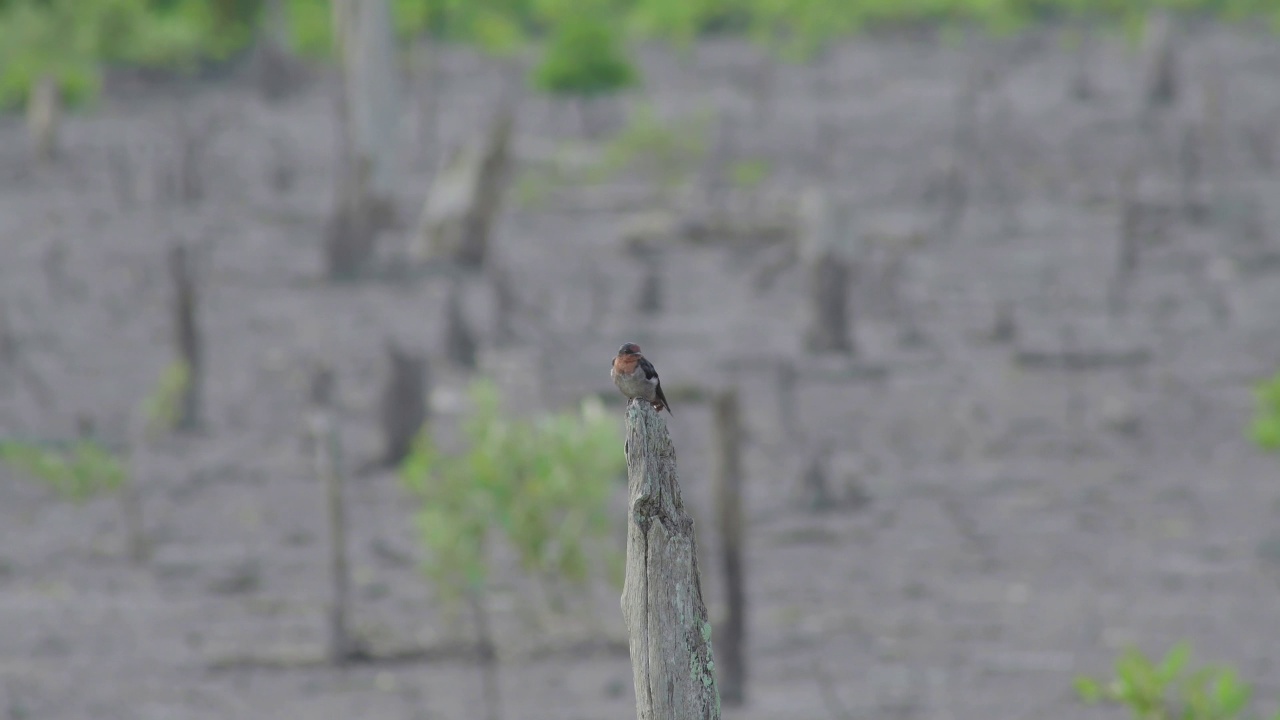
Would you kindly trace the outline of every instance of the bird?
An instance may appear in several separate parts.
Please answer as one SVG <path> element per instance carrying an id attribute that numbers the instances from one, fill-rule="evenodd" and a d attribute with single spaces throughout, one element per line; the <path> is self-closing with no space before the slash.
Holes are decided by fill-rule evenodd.
<path id="1" fill-rule="evenodd" d="M 634 343 L 629 342 L 623 344 L 612 361 L 611 376 L 618 389 L 628 398 L 642 398 L 650 402 L 658 413 L 665 409 L 673 415 L 664 393 L 656 370 L 651 362 L 642 355 L 640 347 Z"/>

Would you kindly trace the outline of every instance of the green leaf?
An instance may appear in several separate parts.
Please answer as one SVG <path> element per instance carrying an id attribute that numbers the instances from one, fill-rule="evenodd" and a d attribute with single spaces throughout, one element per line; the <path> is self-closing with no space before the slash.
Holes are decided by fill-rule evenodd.
<path id="1" fill-rule="evenodd" d="M 1077 694 L 1081 700 L 1088 704 L 1094 704 L 1100 701 L 1103 696 L 1103 689 L 1100 683 L 1095 679 L 1085 676 L 1077 676 L 1073 683 Z"/>

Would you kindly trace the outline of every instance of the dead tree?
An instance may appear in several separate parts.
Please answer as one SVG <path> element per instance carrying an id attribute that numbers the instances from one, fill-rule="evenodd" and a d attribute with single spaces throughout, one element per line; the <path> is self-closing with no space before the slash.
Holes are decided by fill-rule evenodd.
<path id="1" fill-rule="evenodd" d="M 338 183 L 335 207 L 325 230 L 326 267 L 330 280 L 351 280 L 363 275 L 373 261 L 378 236 L 393 224 L 397 160 L 396 131 L 399 120 L 398 76 L 394 55 L 394 38 L 387 0 L 332 0 L 333 24 L 342 67 L 337 106 L 338 143 Z"/>
<path id="2" fill-rule="evenodd" d="M 702 596 L 693 521 L 684 508 L 677 473 L 675 453 L 666 424 L 649 402 L 632 400 L 626 410 L 626 451 L 628 470 L 627 559 L 621 604 L 624 620 L 628 629 L 638 720 L 719 720 L 720 702 L 711 640 L 712 628 Z"/>
<path id="3" fill-rule="evenodd" d="M 223 118 L 211 114 L 196 121 L 184 113 L 177 115 L 175 128 L 176 154 L 167 170 L 176 176 L 169 180 L 169 185 L 163 192 L 176 194 L 176 199 L 183 204 L 192 205 L 200 203 L 206 195 L 205 176 L 208 159 L 208 149 L 215 135 L 223 126 Z"/>
<path id="4" fill-rule="evenodd" d="M 454 363 L 465 368 L 475 368 L 477 358 L 477 342 L 467 320 L 463 307 L 463 286 L 461 281 L 455 279 L 451 284 L 445 306 L 445 336 L 444 340 L 446 356 Z"/>
<path id="5" fill-rule="evenodd" d="M 804 197 L 803 210 L 805 227 L 800 248 L 800 257 L 808 275 L 807 322 L 804 342 L 806 350 L 812 353 L 854 353 L 855 349 L 850 330 L 849 291 L 854 269 L 851 237 L 843 216 L 823 190 L 813 189 Z"/>
<path id="6" fill-rule="evenodd" d="M 290 45 L 289 36 L 290 29 L 284 0 L 265 0 L 263 11 L 264 16 L 254 50 L 254 78 L 261 96 L 268 101 L 276 101 L 284 98 L 299 80 L 289 50 Z"/>
<path id="7" fill-rule="evenodd" d="M 33 156 L 37 162 L 44 163 L 51 162 L 56 159 L 59 149 L 59 132 L 61 117 L 61 92 L 56 78 L 48 74 L 40 76 L 33 82 L 27 102 L 27 126 L 32 148 Z"/>
<path id="8" fill-rule="evenodd" d="M 729 390 L 717 395 L 713 404 L 715 434 L 716 462 L 715 488 L 717 523 L 721 540 L 722 560 L 728 613 L 719 631 L 721 650 L 721 696 L 725 704 L 738 707 L 744 703 L 747 672 L 746 661 L 746 601 L 743 559 L 743 549 L 745 533 L 742 497 L 743 493 L 741 444 L 743 435 L 737 391 Z"/>
<path id="9" fill-rule="evenodd" d="M 372 198 L 388 203 L 397 186 L 398 150 L 396 140 L 400 111 L 399 75 L 390 6 L 388 0 L 332 0 L 333 24 L 337 49 L 341 60 L 343 94 L 350 158 L 367 173 L 367 190 Z"/>
<path id="10" fill-rule="evenodd" d="M 836 499 L 830 488 L 830 458 L 834 447 L 830 440 L 823 440 L 809 452 L 809 458 L 801 479 L 801 490 L 803 494 L 803 506 L 811 512 L 823 512 L 835 507 Z"/>
<path id="11" fill-rule="evenodd" d="M 1176 37 L 1174 17 L 1166 10 L 1153 10 L 1147 16 L 1144 31 L 1142 55 L 1142 97 L 1144 114 L 1157 108 L 1173 104 L 1177 97 Z"/>
<path id="12" fill-rule="evenodd" d="M 1116 264 L 1109 291 L 1109 309 L 1113 315 L 1122 312 L 1125 306 L 1129 287 L 1138 268 L 1141 238 L 1140 233 L 1141 207 L 1137 192 L 1138 176 L 1138 169 L 1136 161 L 1123 168 L 1119 181 L 1120 203 L 1120 219 L 1118 231 Z"/>
<path id="13" fill-rule="evenodd" d="M 414 262 L 421 263 L 435 259 L 443 259 L 468 267 L 482 267 L 486 261 L 492 227 L 500 211 L 509 161 L 509 146 L 514 123 L 514 110 L 504 101 L 487 133 L 455 150 L 429 190 L 409 252 Z"/>
<path id="14" fill-rule="evenodd" d="M 359 656 L 361 650 L 348 631 L 349 576 L 347 560 L 345 503 L 343 494 L 344 472 L 342 465 L 341 444 L 333 402 L 333 374 L 329 368 L 322 366 L 313 370 L 310 382 L 309 408 L 307 417 L 308 443 L 314 474 L 323 484 L 326 490 L 330 541 L 331 603 L 328 616 L 329 634 L 328 657 L 333 664 L 341 664 Z"/>
<path id="15" fill-rule="evenodd" d="M 638 292 L 637 307 L 641 313 L 650 314 L 660 313 L 662 309 L 662 290 L 661 257 L 660 253 L 653 253 L 646 260 L 646 269 Z"/>
<path id="16" fill-rule="evenodd" d="M 797 412 L 797 395 L 798 373 L 794 363 L 788 359 L 782 359 L 777 364 L 775 370 L 775 376 L 777 407 L 777 417 L 787 438 L 791 440 L 797 440 L 800 435 L 799 419 Z"/>
<path id="17" fill-rule="evenodd" d="M 285 136 L 273 136 L 270 141 L 270 164 L 268 178 L 272 189 L 279 194 L 285 194 L 292 190 L 296 184 L 297 172 L 297 161 L 296 154 Z"/>
<path id="18" fill-rule="evenodd" d="M 202 416 L 203 360 L 203 345 L 198 325 L 198 295 L 195 274 L 189 251 L 183 243 L 179 241 L 172 244 L 169 252 L 168 267 L 173 288 L 175 349 L 179 359 L 185 366 L 187 380 L 183 388 L 176 429 L 189 431 L 198 427 Z"/>
<path id="19" fill-rule="evenodd" d="M 388 359 L 389 373 L 382 397 L 380 418 L 384 440 L 384 451 L 381 459 L 384 466 L 390 467 L 398 465 L 411 451 L 418 434 L 428 419 L 428 406 L 426 400 L 429 384 L 427 359 L 400 348 L 392 339 L 384 343 Z"/>
<path id="20" fill-rule="evenodd" d="M 493 310 L 494 344 L 499 347 L 510 345 L 517 336 L 514 322 L 514 318 L 519 309 L 520 302 L 512 285 L 511 275 L 502 268 L 490 265 L 487 274 L 493 294 L 492 306 Z"/>

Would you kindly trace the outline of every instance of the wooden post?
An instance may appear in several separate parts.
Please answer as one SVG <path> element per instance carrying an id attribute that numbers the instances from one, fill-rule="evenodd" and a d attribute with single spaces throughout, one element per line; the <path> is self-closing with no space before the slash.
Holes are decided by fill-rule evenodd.
<path id="1" fill-rule="evenodd" d="M 313 468 L 317 478 L 325 484 L 330 532 L 330 565 L 332 589 L 332 602 L 329 614 L 329 660 L 336 665 L 358 656 L 357 649 L 347 631 L 347 612 L 349 589 L 345 526 L 345 507 L 343 495 L 343 475 L 340 439 L 332 406 L 334 383 L 332 371 L 326 367 L 319 367 L 312 373 L 308 419 L 309 443 Z"/>
<path id="2" fill-rule="evenodd" d="M 722 697 L 725 704 L 739 706 L 745 701 L 746 667 L 746 603 L 743 562 L 744 528 L 742 501 L 742 464 L 741 451 L 742 431 L 737 391 L 728 390 L 715 397 L 714 416 L 716 464 L 715 487 L 717 522 L 721 543 L 721 559 L 725 585 L 728 613 L 720 629 L 721 661 L 724 672 L 722 676 Z"/>
<path id="3" fill-rule="evenodd" d="M 624 619 L 628 628 L 638 720 L 719 720 L 721 712 L 711 640 L 712 629 L 702 597 L 692 518 L 684 510 L 677 474 L 675 452 L 664 420 L 643 400 L 629 402 L 626 418 L 629 504 L 626 572 L 621 602 Z"/>

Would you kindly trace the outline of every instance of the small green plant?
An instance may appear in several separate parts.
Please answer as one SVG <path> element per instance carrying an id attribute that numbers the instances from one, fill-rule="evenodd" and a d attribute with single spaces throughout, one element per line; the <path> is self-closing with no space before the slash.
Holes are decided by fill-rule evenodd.
<path id="1" fill-rule="evenodd" d="M 634 173 L 644 180 L 656 184 L 666 196 L 671 196 L 692 179 L 707 150 L 707 137 L 711 119 L 710 113 L 699 112 L 668 122 L 661 120 L 648 104 L 640 104 L 631 115 L 625 127 L 605 144 L 599 156 L 584 162 L 565 145 L 551 167 L 525 171 L 517 181 L 517 195 L 521 203 L 527 206 L 534 206 L 543 201 L 553 188 L 596 185 L 612 181 L 625 173 Z"/>
<path id="2" fill-rule="evenodd" d="M 1134 720 L 1241 720 L 1258 717 L 1246 713 L 1252 694 L 1252 687 L 1241 681 L 1233 668 L 1209 665 L 1194 671 L 1188 670 L 1192 652 L 1189 643 L 1179 642 L 1157 663 L 1135 648 L 1126 649 L 1116 661 L 1114 678 L 1105 680 L 1082 676 L 1075 680 L 1075 690 L 1085 703 L 1107 702 L 1126 706 Z M 1272 719 L 1280 720 L 1280 711 Z"/>
<path id="3" fill-rule="evenodd" d="M 1254 389 L 1255 409 L 1248 431 L 1251 438 L 1262 450 L 1270 452 L 1280 451 L 1280 371 L 1275 376 L 1259 383 Z"/>
<path id="4" fill-rule="evenodd" d="M 62 446 L 50 445 L 20 441 L 0 441 L 0 461 L 14 470 L 51 487 L 62 498 L 80 505 L 102 493 L 117 491 L 128 481 L 128 474 L 120 460 L 99 442 L 89 439 L 79 439 Z"/>
<path id="5" fill-rule="evenodd" d="M 766 160 L 757 158 L 743 159 L 735 162 L 727 169 L 731 181 L 736 187 L 747 189 L 759 186 L 768 176 L 770 172 L 770 167 Z"/>
<path id="6" fill-rule="evenodd" d="M 452 606 L 462 599 L 470 606 L 481 651 L 480 670 L 490 717 L 497 717 L 497 671 L 485 597 L 492 544 L 501 537 L 517 552 L 522 568 L 546 584 L 561 580 L 580 585 L 589 581 L 593 567 L 605 570 L 614 581 L 620 576 L 620 552 L 611 549 L 607 502 L 625 463 L 618 447 L 618 427 L 605 416 L 598 399 L 579 414 L 554 415 L 535 420 L 510 419 L 501 410 L 497 388 L 490 382 L 479 382 L 470 389 L 474 410 L 463 427 L 469 445 L 462 453 L 446 453 L 437 448 L 426 430 L 399 469 L 404 485 L 420 503 L 415 520 L 426 555 L 421 568 L 438 596 Z"/>
<path id="7" fill-rule="evenodd" d="M 503 415 L 496 388 L 490 382 L 479 382 L 470 391 L 475 410 L 463 428 L 469 445 L 461 454 L 446 453 L 437 448 L 429 434 L 423 433 L 399 470 L 404 484 L 420 504 L 416 519 L 426 556 L 422 569 L 441 595 L 455 599 L 486 582 L 489 546 L 499 534 L 518 552 L 524 570 L 546 578 L 582 582 L 588 579 L 593 564 L 606 565 L 618 558 L 605 551 L 611 537 L 606 504 L 626 463 L 618 448 L 618 428 L 597 407 L 586 405 L 581 413 L 554 415 L 534 420 L 509 419 Z"/>
<path id="8" fill-rule="evenodd" d="M 141 409 L 145 422 L 146 440 L 153 440 L 175 428 L 181 419 L 183 398 L 189 381 L 189 368 L 185 362 L 179 360 L 173 362 L 165 369 L 151 393 L 143 400 Z"/>
<path id="9" fill-rule="evenodd" d="M 550 94 L 589 98 L 615 93 L 639 83 L 638 73 L 627 57 L 620 36 L 608 18 L 587 12 L 568 15 L 560 21 L 550 37 L 541 62 L 534 70 L 532 81 L 537 89 Z"/>

